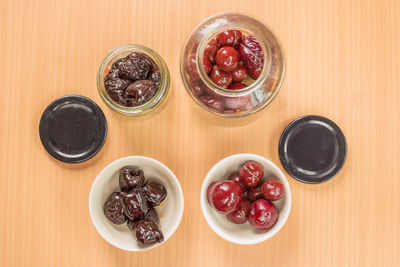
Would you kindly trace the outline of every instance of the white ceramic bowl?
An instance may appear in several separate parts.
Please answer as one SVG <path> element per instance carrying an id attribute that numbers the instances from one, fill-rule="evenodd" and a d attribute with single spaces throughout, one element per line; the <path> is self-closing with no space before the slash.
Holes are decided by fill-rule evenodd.
<path id="1" fill-rule="evenodd" d="M 160 162 L 151 158 L 140 156 L 128 156 L 117 160 L 105 167 L 99 174 L 92 185 L 89 198 L 89 210 L 92 221 L 96 229 L 104 239 L 114 246 L 124 250 L 133 251 L 144 251 L 154 248 L 167 241 L 173 234 L 180 223 L 183 214 L 184 206 L 184 199 L 180 183 L 170 169 Z M 160 218 L 160 227 L 165 240 L 161 243 L 156 243 L 149 245 L 139 245 L 125 223 L 121 225 L 116 225 L 110 222 L 105 216 L 103 212 L 103 205 L 112 192 L 119 191 L 119 170 L 128 165 L 140 167 L 144 172 L 146 180 L 153 180 L 159 182 L 165 186 L 167 191 L 167 196 L 162 205 L 156 208 Z"/>
<path id="2" fill-rule="evenodd" d="M 225 158 L 212 167 L 206 176 L 202 184 L 200 201 L 203 214 L 207 222 L 214 232 L 223 238 L 233 243 L 246 245 L 251 244 L 256 244 L 267 240 L 279 232 L 287 220 L 291 209 L 291 192 L 289 184 L 283 172 L 273 163 L 264 157 L 253 154 L 236 154 Z M 285 195 L 282 199 L 273 202 L 279 211 L 279 216 L 277 221 L 273 227 L 266 231 L 255 230 L 247 221 L 245 224 L 235 224 L 231 222 L 224 216 L 215 211 L 209 204 L 207 198 L 207 188 L 214 182 L 220 180 L 226 180 L 233 172 L 238 172 L 240 167 L 248 161 L 255 161 L 262 165 L 264 172 L 264 179 L 273 177 L 278 179 L 283 183 L 285 190 Z"/>

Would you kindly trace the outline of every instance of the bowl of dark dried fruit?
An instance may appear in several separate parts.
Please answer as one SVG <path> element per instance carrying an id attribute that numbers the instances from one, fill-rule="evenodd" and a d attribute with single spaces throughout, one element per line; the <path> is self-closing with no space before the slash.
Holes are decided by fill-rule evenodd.
<path id="1" fill-rule="evenodd" d="M 120 114 L 128 116 L 142 116 L 158 108 L 163 102 L 168 95 L 170 84 L 170 77 L 168 68 L 161 56 L 151 49 L 140 45 L 123 45 L 110 51 L 100 65 L 97 76 L 97 87 L 102 100 L 114 111 Z"/>
<path id="2" fill-rule="evenodd" d="M 130 251 L 142 251 L 155 248 L 170 238 L 176 230 L 182 218 L 184 206 L 184 200 L 182 190 L 179 182 L 171 170 L 159 161 L 143 156 L 129 156 L 114 161 L 101 171 L 92 185 L 89 198 L 89 210 L 92 221 L 96 229 L 103 238 L 115 247 Z"/>
<path id="3" fill-rule="evenodd" d="M 279 232 L 286 222 L 290 213 L 291 205 L 291 192 L 289 184 L 283 172 L 271 161 L 261 156 L 253 154 L 236 154 L 223 159 L 217 163 L 208 173 L 205 178 L 202 186 L 200 199 L 203 215 L 212 230 L 221 237 L 231 242 L 238 244 L 256 244 L 269 239 Z"/>

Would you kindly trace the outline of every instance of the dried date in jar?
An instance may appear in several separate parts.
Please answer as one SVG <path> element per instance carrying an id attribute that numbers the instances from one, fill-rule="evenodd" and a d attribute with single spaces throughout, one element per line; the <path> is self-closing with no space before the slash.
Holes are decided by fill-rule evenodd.
<path id="1" fill-rule="evenodd" d="M 118 69 L 121 76 L 129 79 L 133 81 L 142 80 L 146 79 L 149 73 L 152 68 L 152 64 L 143 54 L 137 53 L 134 52 L 126 58 L 126 59 L 123 63 L 119 65 Z"/>
<path id="2" fill-rule="evenodd" d="M 153 81 L 149 80 L 140 80 L 131 84 L 127 87 L 124 95 L 131 107 L 132 106 L 137 106 L 142 105 L 149 101 L 156 93 L 158 89 L 158 87 Z"/>
<path id="3" fill-rule="evenodd" d="M 164 103 L 170 87 L 170 78 L 168 69 L 162 58 L 154 51 L 146 47 L 138 45 L 125 45 L 116 48 L 109 52 L 101 64 L 97 76 L 97 86 L 100 96 L 109 108 L 118 113 L 123 115 L 135 117 L 144 115 L 158 108 Z M 144 82 L 134 83 L 144 80 L 148 82 Z"/>

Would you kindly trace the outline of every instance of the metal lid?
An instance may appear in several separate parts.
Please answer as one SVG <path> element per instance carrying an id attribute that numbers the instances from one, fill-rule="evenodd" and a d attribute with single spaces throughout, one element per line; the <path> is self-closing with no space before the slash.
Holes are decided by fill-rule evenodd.
<path id="1" fill-rule="evenodd" d="M 279 143 L 279 155 L 282 165 L 290 175 L 301 182 L 310 183 L 322 183 L 334 177 L 341 169 L 345 163 L 347 152 L 347 146 L 345 137 L 339 127 L 334 122 L 324 117 L 312 115 L 299 118 L 290 123 L 285 129 L 282 134 Z"/>
<path id="2" fill-rule="evenodd" d="M 39 129 L 40 138 L 43 145 L 50 155 L 61 161 L 69 163 L 76 163 L 86 161 L 98 153 L 102 147 L 106 139 L 107 133 L 107 122 L 103 112 L 97 104 L 88 98 L 77 95 L 69 95 L 58 98 L 47 107 L 42 115 L 40 122 Z"/>

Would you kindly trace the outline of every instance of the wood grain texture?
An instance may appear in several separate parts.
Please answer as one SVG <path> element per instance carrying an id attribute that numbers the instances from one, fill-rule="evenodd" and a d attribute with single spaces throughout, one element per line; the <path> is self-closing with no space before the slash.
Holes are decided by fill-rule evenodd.
<path id="1" fill-rule="evenodd" d="M 22 1 L 0 0 L 0 171 L 0 266 L 119 266 L 326 266 L 400 266 L 400 93 L 400 0 L 277 1 L 184 1 L 146 1 L 52 0 Z M 345 168 L 335 179 L 320 185 L 308 185 L 289 179 L 293 195 L 293 206 L 288 222 L 279 234 L 267 242 L 252 246 L 241 246 L 228 243 L 220 238 L 209 228 L 201 214 L 199 195 L 203 177 L 216 162 L 228 155 L 243 152 L 260 154 L 272 160 L 281 167 L 277 151 L 277 143 L 282 130 L 292 120 L 305 114 L 319 114 L 331 118 L 341 127 L 347 138 L 349 152 Z M 279 95 L 269 107 L 239 127 L 230 121 L 209 120 L 203 111 L 196 107 L 183 88 L 179 72 L 179 60 L 181 48 L 192 29 L 206 17 L 220 11 L 239 11 L 259 19 L 271 27 L 281 41 L 286 52 L 287 74 Z M 181 182 L 185 198 L 184 216 L 180 226 L 171 239 L 156 249 L 142 253 L 129 253 L 113 247 L 103 240 L 92 225 L 88 210 L 88 196 L 91 185 L 96 176 L 108 163 L 127 155 L 143 155 L 152 157 L 168 165 Z M 141 120 L 129 119 L 112 113 L 102 102 L 97 92 L 95 79 L 99 64 L 110 49 L 129 42 L 148 46 L 159 52 L 169 66 L 172 81 L 171 94 L 164 110 L 157 115 Z M 38 134 L 39 119 L 46 106 L 57 97 L 73 93 L 84 95 L 96 101 L 104 111 L 109 125 L 109 134 L 105 146 L 97 156 L 86 163 L 75 165 L 62 164 L 51 158 L 42 147 Z"/>

